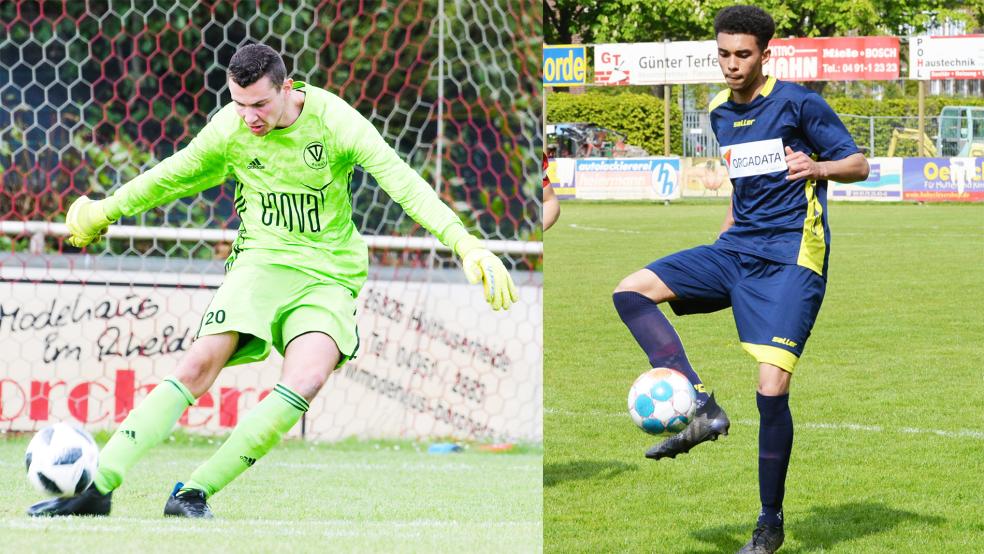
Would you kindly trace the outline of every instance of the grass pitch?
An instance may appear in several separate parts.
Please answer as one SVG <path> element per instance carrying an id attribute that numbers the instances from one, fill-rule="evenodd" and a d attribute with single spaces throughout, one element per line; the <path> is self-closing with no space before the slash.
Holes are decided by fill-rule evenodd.
<path id="1" fill-rule="evenodd" d="M 5 478 L 0 493 L 0 552 L 88 552 L 93 553 L 222 552 L 537 552 L 542 548 L 542 456 L 539 449 L 524 448 L 517 453 L 495 454 L 467 451 L 459 454 L 429 455 L 425 447 L 408 443 L 349 443 L 322 445 L 291 441 L 280 446 L 209 501 L 217 518 L 206 522 L 162 517 L 163 506 L 174 482 L 185 478 L 219 447 L 205 439 L 185 438 L 156 448 L 136 465 L 114 497 L 111 517 L 28 518 L 23 510 L 40 498 L 24 477 L 23 456 L 29 437 L 0 439 L 0 469 Z"/>
<path id="2" fill-rule="evenodd" d="M 984 552 L 984 521 L 980 516 L 984 489 L 984 252 L 984 205 L 876 205 L 834 204 L 830 206 L 832 237 L 829 282 L 823 307 L 792 382 L 791 399 L 795 436 L 785 501 L 786 533 L 785 553 Z M 611 293 L 620 279 L 662 255 L 714 240 L 726 210 L 724 203 L 640 204 L 564 203 L 559 223 L 547 233 L 545 248 L 545 358 L 544 551 L 549 552 L 625 552 L 704 553 L 734 552 L 749 539 L 758 512 L 756 364 L 740 347 L 730 311 L 678 318 L 665 311 L 679 332 L 693 364 L 733 420 L 731 435 L 672 460 L 650 461 L 642 453 L 659 439 L 644 434 L 633 425 L 626 410 L 627 389 L 649 364 L 612 307 Z"/>

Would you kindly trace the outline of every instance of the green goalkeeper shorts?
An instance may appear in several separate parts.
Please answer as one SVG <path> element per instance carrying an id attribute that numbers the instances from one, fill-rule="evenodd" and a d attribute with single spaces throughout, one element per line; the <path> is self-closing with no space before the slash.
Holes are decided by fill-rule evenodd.
<path id="1" fill-rule="evenodd" d="M 338 366 L 355 357 L 359 344 L 356 322 L 356 300 L 350 290 L 331 280 L 318 280 L 307 274 L 290 267 L 279 265 L 236 265 L 225 277 L 203 316 L 197 337 L 233 331 L 240 333 L 239 345 L 225 366 L 249 363 L 266 359 L 273 346 L 282 356 L 292 339 L 309 332 L 323 332 L 335 341 L 342 355 Z"/>

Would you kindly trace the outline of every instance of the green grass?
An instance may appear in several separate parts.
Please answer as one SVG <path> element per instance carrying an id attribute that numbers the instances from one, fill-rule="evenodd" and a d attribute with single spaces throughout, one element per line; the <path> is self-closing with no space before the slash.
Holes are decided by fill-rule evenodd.
<path id="1" fill-rule="evenodd" d="M 833 240 L 827 296 L 792 383 L 791 398 L 795 435 L 785 502 L 787 539 L 782 552 L 880 553 L 893 552 L 984 552 L 984 523 L 980 516 L 984 485 L 984 370 L 984 205 L 853 205 L 835 204 L 830 207 Z M 626 411 L 626 394 L 633 379 L 647 368 L 646 359 L 613 310 L 610 293 L 621 278 L 662 255 L 714 240 L 726 208 L 722 203 L 684 203 L 679 205 L 576 203 L 564 203 L 559 223 L 546 234 L 544 295 L 545 446 L 544 461 L 544 543 L 546 552 L 734 552 L 748 540 L 758 511 L 756 373 L 754 361 L 739 346 L 730 311 L 672 319 L 693 363 L 733 420 L 731 435 L 674 460 L 648 461 L 642 453 L 658 440 L 636 429 Z"/>
<path id="2" fill-rule="evenodd" d="M 542 549 L 542 454 L 537 447 L 521 448 L 518 453 L 492 454 L 468 450 L 459 454 L 429 455 L 424 446 L 407 443 L 343 443 L 333 446 L 291 441 L 280 446 L 209 501 L 217 519 L 206 521 L 164 519 L 162 509 L 173 482 L 184 479 L 218 447 L 207 440 L 180 439 L 157 448 L 135 466 L 113 498 L 113 514 L 107 518 L 79 518 L 32 519 L 23 514 L 27 506 L 40 499 L 23 476 L 22 460 L 28 437 L 0 439 L 0 473 L 7 477 L 0 493 L 0 552 L 78 552 L 103 553 L 202 552 L 533 552 Z"/>

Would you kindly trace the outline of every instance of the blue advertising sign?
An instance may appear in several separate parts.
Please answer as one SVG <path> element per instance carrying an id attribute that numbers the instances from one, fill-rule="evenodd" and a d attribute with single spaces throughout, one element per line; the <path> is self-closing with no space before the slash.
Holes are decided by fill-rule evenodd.
<path id="1" fill-rule="evenodd" d="M 543 45 L 543 86 L 582 86 L 586 83 L 587 67 L 586 48 L 582 45 Z"/>
<path id="2" fill-rule="evenodd" d="M 576 195 L 577 199 L 670 200 L 680 198 L 680 176 L 681 162 L 679 158 L 620 158 L 612 159 L 588 158 L 576 160 L 575 171 Z"/>
<path id="3" fill-rule="evenodd" d="M 903 189 L 903 199 L 926 202 L 953 201 L 969 202 L 984 201 L 984 158 L 966 158 L 904 158 L 902 179 Z"/>

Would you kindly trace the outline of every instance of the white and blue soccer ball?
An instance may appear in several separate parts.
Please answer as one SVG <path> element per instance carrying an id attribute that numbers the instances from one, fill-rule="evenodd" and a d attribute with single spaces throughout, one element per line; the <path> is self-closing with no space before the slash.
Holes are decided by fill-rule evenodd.
<path id="1" fill-rule="evenodd" d="M 631 387 L 628 397 L 628 407 L 630 415 L 637 426 L 647 433 L 655 435 L 674 434 L 683 430 L 691 421 L 697 408 L 696 391 L 687 378 L 677 370 L 666 368 L 653 368 L 639 376 Z"/>
<path id="2" fill-rule="evenodd" d="M 37 432 L 28 445 L 25 457 L 28 479 L 35 488 L 49 496 L 69 497 L 80 493 L 88 487 L 92 480 L 97 467 L 98 448 L 92 436 L 85 430 L 67 423 L 59 422 L 46 427 Z"/>

